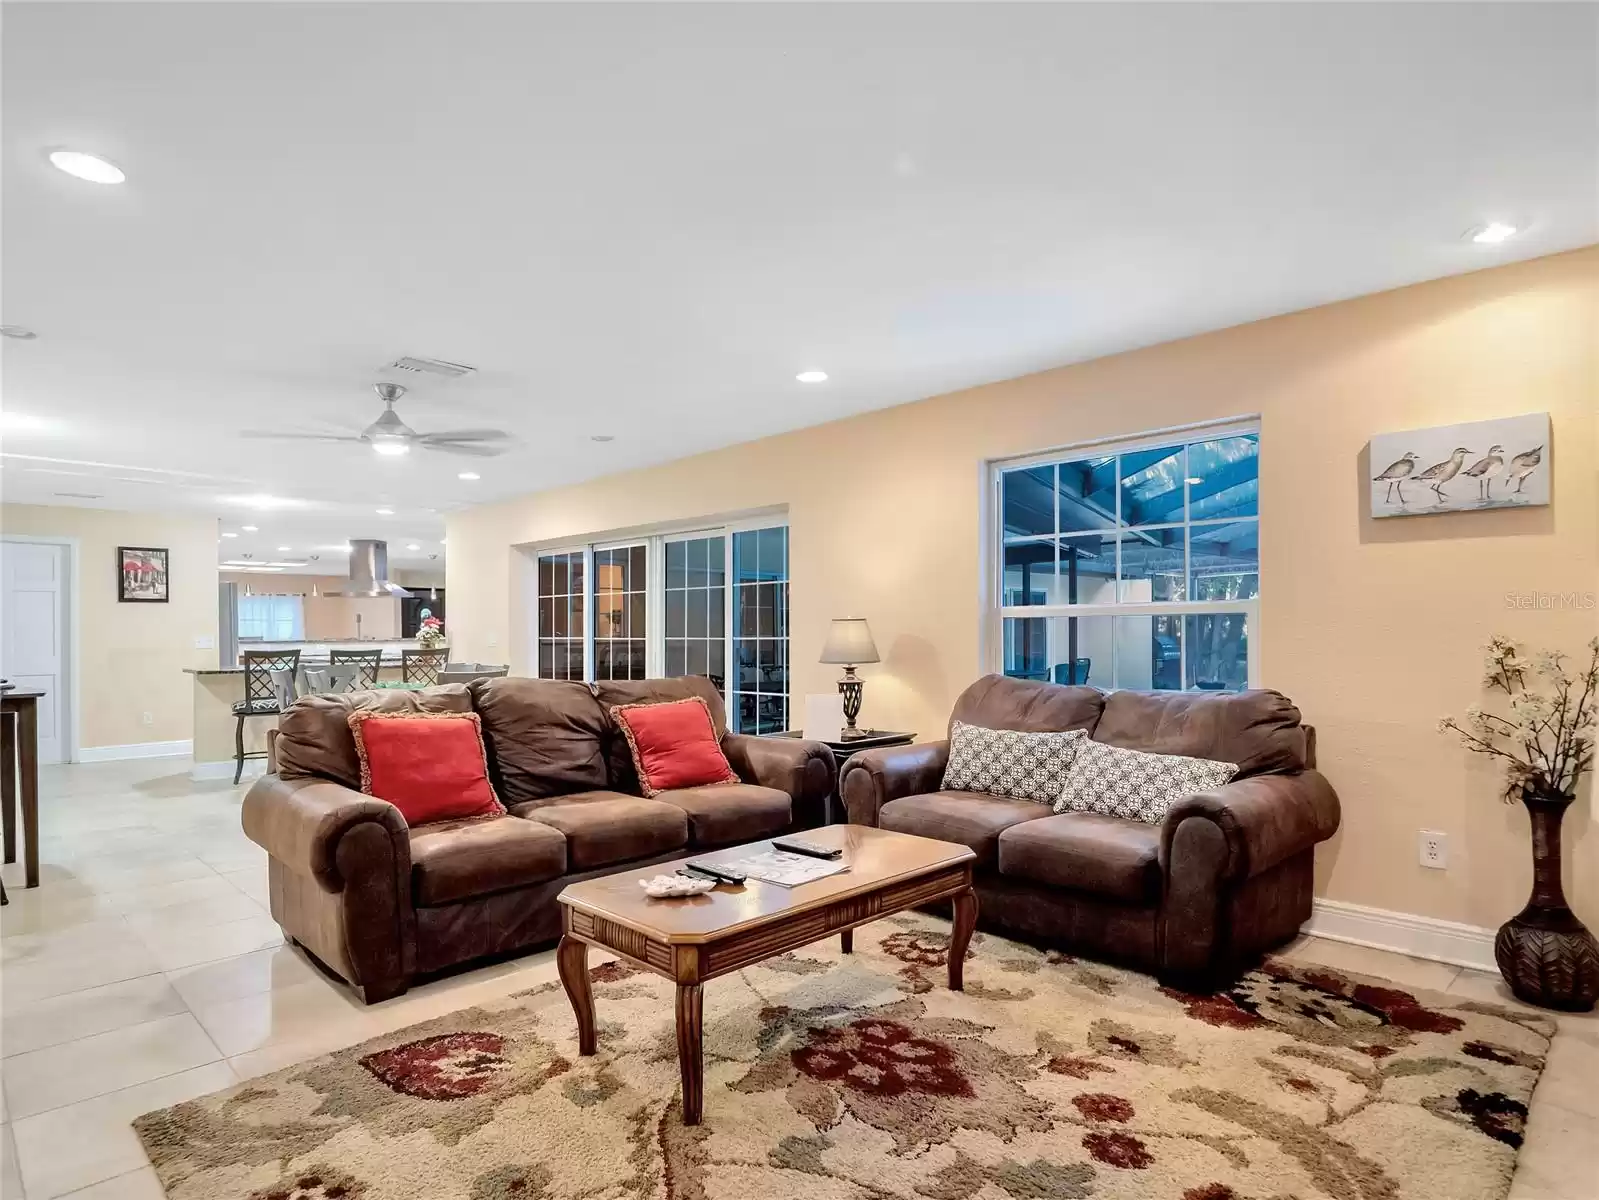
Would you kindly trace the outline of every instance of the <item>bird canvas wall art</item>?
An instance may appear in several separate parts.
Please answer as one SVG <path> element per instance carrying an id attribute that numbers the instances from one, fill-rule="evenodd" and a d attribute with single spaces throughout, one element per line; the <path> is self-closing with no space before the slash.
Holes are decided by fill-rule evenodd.
<path id="1" fill-rule="evenodd" d="M 1548 505 L 1551 495 L 1550 421 L 1547 412 L 1377 435 L 1370 440 L 1371 516 L 1390 517 Z"/>

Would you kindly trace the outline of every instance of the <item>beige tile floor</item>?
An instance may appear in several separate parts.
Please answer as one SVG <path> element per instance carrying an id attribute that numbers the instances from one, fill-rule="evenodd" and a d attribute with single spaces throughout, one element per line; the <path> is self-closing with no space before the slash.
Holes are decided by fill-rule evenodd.
<path id="1" fill-rule="evenodd" d="M 553 955 L 546 952 L 435 982 L 382 1005 L 364 1008 L 288 948 L 266 910 L 265 856 L 239 832 L 240 787 L 189 782 L 187 759 L 50 767 L 41 772 L 42 887 L 25 892 L 17 866 L 3 868 L 13 903 L 0 911 L 0 1192 L 4 1200 L 154 1200 L 163 1194 L 128 1123 L 133 1117 L 406 1025 L 555 977 Z M 1510 1200 L 1599 1200 L 1599 1016 L 1564 1018 L 1538 1091 Z M 1289 949 L 1289 956 L 1424 987 L 1514 1004 L 1495 976 L 1306 937 Z"/>

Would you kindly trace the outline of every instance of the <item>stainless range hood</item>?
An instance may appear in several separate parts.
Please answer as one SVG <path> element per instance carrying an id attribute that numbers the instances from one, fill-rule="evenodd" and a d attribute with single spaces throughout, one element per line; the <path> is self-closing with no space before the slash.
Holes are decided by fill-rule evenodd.
<path id="1" fill-rule="evenodd" d="M 370 539 L 352 539 L 350 543 L 349 585 L 341 590 L 323 592 L 328 596 L 357 597 L 383 597 L 410 598 L 413 593 L 387 579 L 387 545 L 385 541 Z"/>

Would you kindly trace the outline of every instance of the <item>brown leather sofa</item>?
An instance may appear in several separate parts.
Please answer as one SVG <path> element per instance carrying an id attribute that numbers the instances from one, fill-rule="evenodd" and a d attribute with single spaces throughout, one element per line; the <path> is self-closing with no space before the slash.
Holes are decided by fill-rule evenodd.
<path id="1" fill-rule="evenodd" d="M 569 882 L 684 855 L 696 849 L 742 843 L 820 824 L 837 774 L 832 753 L 820 743 L 729 734 L 722 699 L 707 678 L 585 683 L 499 677 L 417 691 L 380 691 L 302 698 L 284 714 L 273 742 L 271 772 L 252 786 L 243 803 L 244 832 L 269 852 L 270 909 L 286 935 L 355 987 L 368 1004 L 402 993 L 412 979 L 477 958 L 516 951 L 558 938 L 562 922 L 556 897 Z M 360 766 L 346 718 L 354 708 L 394 712 L 477 712 L 481 719 L 492 781 L 509 814 L 495 819 L 433 824 L 411 829 L 393 804 L 359 793 Z M 742 782 L 642 796 L 628 747 L 609 715 L 610 705 L 679 699 L 694 694 L 706 699 L 724 751 Z"/>
<path id="2" fill-rule="evenodd" d="M 1084 730 L 1094 739 L 1114 746 L 1236 762 L 1240 769 L 1231 783 L 1177 802 L 1159 825 L 1094 814 L 1054 814 L 1047 805 L 979 793 L 941 790 L 948 741 L 862 752 L 845 763 L 840 788 L 852 822 L 963 843 L 975 850 L 981 923 L 1152 970 L 1174 984 L 1210 985 L 1233 976 L 1261 952 L 1293 937 L 1311 912 L 1314 846 L 1334 834 L 1341 818 L 1337 795 L 1314 766 L 1314 734 L 1291 701 L 1271 690 L 1236 693 L 1114 691 L 988 676 L 970 686 L 957 702 L 951 719 L 991 728 L 1031 731 Z"/>

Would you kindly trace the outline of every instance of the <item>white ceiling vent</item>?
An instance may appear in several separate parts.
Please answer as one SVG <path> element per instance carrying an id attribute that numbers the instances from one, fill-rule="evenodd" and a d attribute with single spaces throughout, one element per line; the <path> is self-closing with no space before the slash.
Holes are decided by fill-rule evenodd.
<path id="1" fill-rule="evenodd" d="M 469 366 L 445 361 L 406 356 L 389 363 L 385 369 L 394 370 L 413 375 L 431 375 L 449 378 L 457 378 L 473 373 L 476 368 Z"/>

